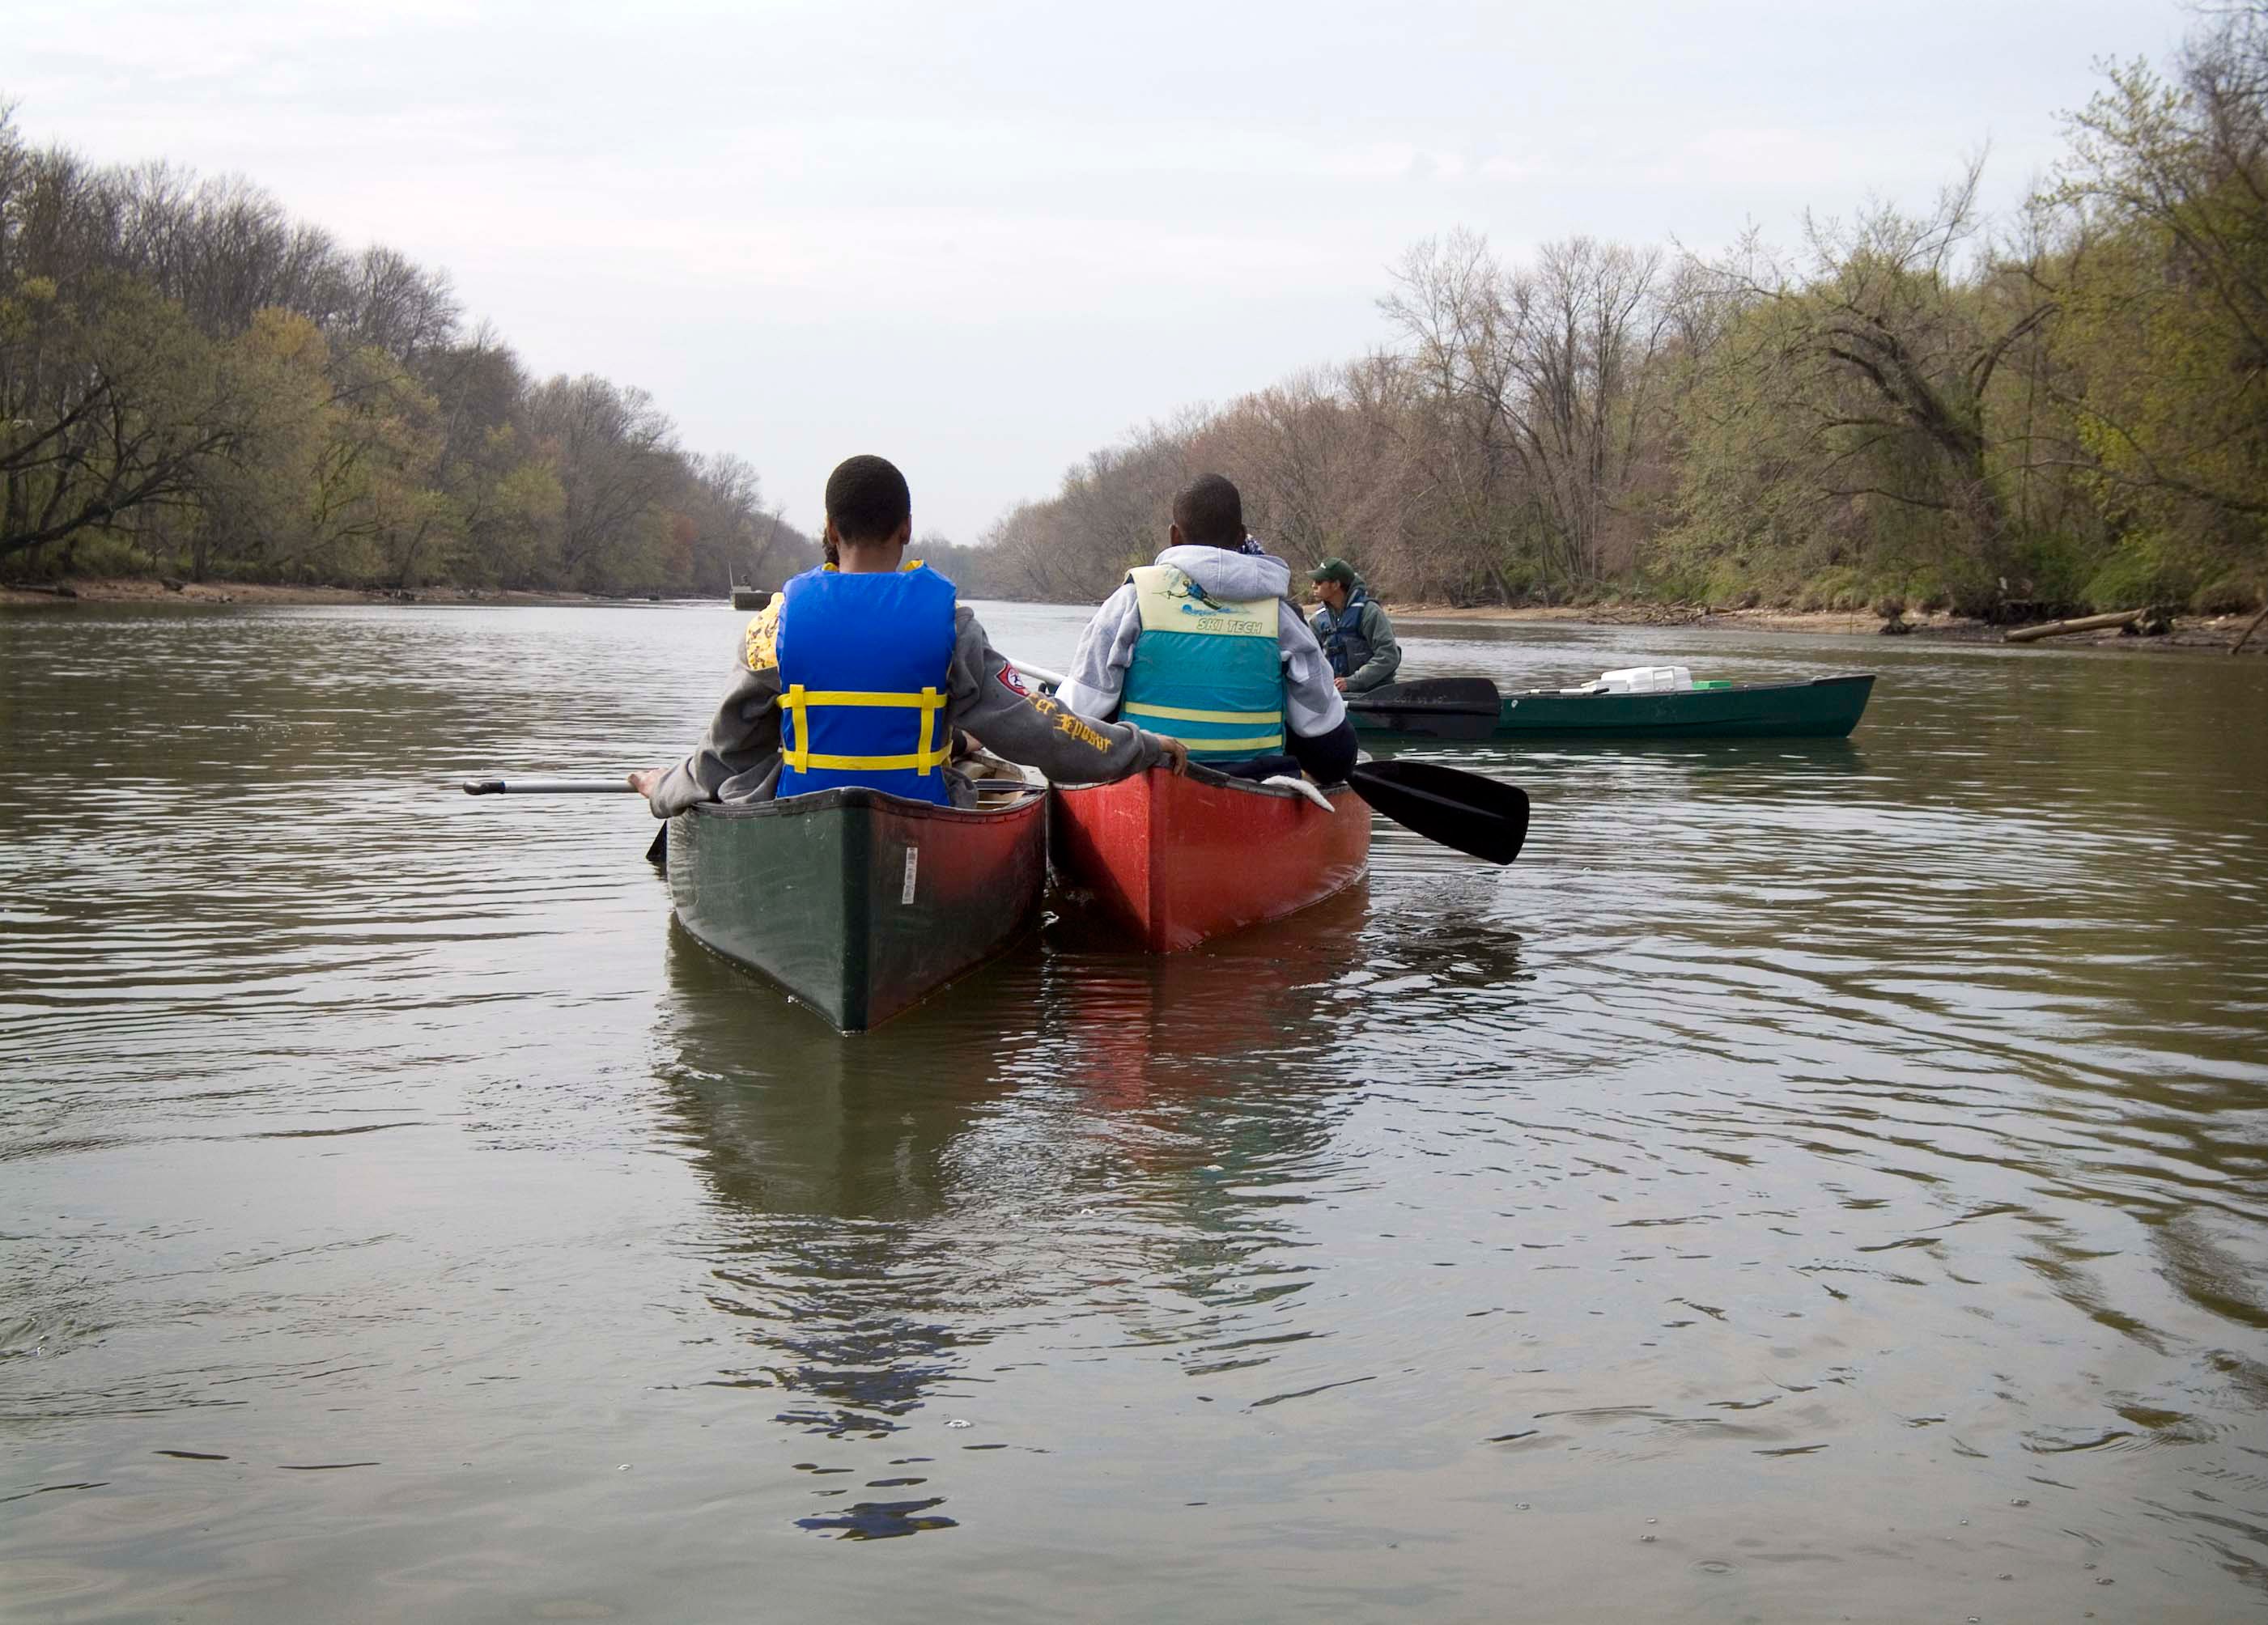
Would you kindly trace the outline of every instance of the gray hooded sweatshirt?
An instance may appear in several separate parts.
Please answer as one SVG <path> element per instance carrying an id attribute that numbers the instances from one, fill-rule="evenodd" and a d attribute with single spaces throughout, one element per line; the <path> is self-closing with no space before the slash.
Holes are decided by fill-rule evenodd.
<path id="1" fill-rule="evenodd" d="M 1298 607 L 1289 599 L 1290 570 L 1284 559 L 1267 554 L 1244 554 L 1208 546 L 1185 545 L 1166 548 L 1154 561 L 1188 574 L 1211 598 L 1238 600 L 1278 598 L 1278 643 L 1285 679 L 1286 718 L 1292 733 L 1310 739 L 1332 732 L 1347 717 L 1329 660 Z M 1099 722 L 1113 717 L 1120 702 L 1140 624 L 1136 587 L 1129 580 L 1098 608 L 1082 636 L 1067 680 L 1057 696 L 1075 713 Z"/>

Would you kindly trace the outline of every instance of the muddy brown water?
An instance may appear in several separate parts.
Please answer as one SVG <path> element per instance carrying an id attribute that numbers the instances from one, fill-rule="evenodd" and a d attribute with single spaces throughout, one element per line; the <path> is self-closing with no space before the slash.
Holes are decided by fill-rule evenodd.
<path id="1" fill-rule="evenodd" d="M 1409 669 L 1538 682 L 1669 660 L 1726 677 L 1881 673 L 1852 740 L 1435 753 L 1525 783 L 1536 809 L 1527 853 L 1499 872 L 1381 825 L 1368 885 L 1293 921 L 1170 960 L 1119 954 L 1060 924 L 904 1020 L 848 1041 L 674 931 L 633 800 L 473 801 L 452 788 L 469 772 L 615 770 L 682 752 L 719 688 L 742 616 L 709 607 L 77 610 L 0 618 L 0 1612 L 37 1621 L 620 1618 L 2232 1619 L 2268 1607 L 2268 663 L 1624 629 L 1428 629 Z M 996 640 L 1044 665 L 1068 658 L 1077 611 L 988 607 Z"/>

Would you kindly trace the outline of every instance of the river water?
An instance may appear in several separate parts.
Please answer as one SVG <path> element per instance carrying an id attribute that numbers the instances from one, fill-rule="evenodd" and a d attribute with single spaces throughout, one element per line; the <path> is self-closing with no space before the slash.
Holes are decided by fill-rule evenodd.
<path id="1" fill-rule="evenodd" d="M 682 754 L 722 687 L 742 617 L 716 607 L 79 609 L 0 619 L 0 1606 L 10 1620 L 1027 1619 L 2229 1619 L 2268 1607 L 2268 661 L 1527 626 L 1411 637 L 1407 670 L 1542 682 L 1669 659 L 1716 677 L 1882 673 L 1852 741 L 1463 752 L 1534 797 L 1528 850 L 1499 871 L 1381 824 L 1368 885 L 1297 919 L 1167 960 L 1113 952 L 1059 926 L 882 1032 L 848 1040 L 674 930 L 633 798 L 468 799 L 453 783 L 480 770 L 613 771 Z M 1045 665 L 1068 658 L 1078 611 L 987 606 L 996 641 Z"/>

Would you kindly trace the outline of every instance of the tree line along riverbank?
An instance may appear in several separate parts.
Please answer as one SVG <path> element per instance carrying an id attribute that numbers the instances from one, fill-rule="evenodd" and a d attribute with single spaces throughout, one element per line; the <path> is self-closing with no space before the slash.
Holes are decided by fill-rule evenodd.
<path id="1" fill-rule="evenodd" d="M 493 328 L 467 320 L 446 277 L 379 245 L 352 252 L 247 181 L 199 179 L 166 163 L 98 168 L 62 146 L 35 147 L 0 102 L 0 579 L 174 576 L 189 583 L 624 593 L 724 590 L 732 580 L 788 574 L 818 559 L 816 543 L 785 521 L 746 457 L 687 449 L 669 416 L 644 390 L 592 375 L 534 378 Z"/>
<path id="2" fill-rule="evenodd" d="M 2268 0 L 2214 9 L 2168 63 L 2120 65 L 2068 122 L 2062 163 L 2012 218 L 1980 210 L 1981 158 L 1926 206 L 1808 217 L 1793 249 L 1750 235 L 1712 254 L 1571 239 L 1513 262 L 1462 230 L 1414 246 L 1381 290 L 1378 350 L 1147 428 L 1081 460 L 1050 496 L 1015 506 L 973 547 L 924 536 L 917 548 L 976 596 L 1090 602 L 1154 551 L 1171 491 L 1204 469 L 1237 480 L 1256 532 L 1293 561 L 1347 556 L 1389 598 L 1451 606 L 1704 605 L 1857 616 L 2006 621 L 2146 607 L 2196 617 L 2242 614 L 2268 592 Z M 738 452 L 694 453 L 645 392 L 591 375 L 532 378 L 499 335 L 465 318 L 446 277 L 379 246 L 352 253 L 242 180 L 202 180 L 163 164 L 97 169 L 62 147 L 35 147 L 0 109 L 0 577 L 172 577 L 188 582 L 654 595 L 723 594 L 735 580 L 774 583 L 818 557 Z"/>
<path id="3" fill-rule="evenodd" d="M 2257 607 L 2268 582 L 2268 0 L 2207 10 L 2199 30 L 2163 67 L 2117 66 L 2088 105 L 2069 114 L 2061 163 L 2012 217 L 1988 218 L 1978 203 L 1982 159 L 1963 168 L 1930 204 L 1808 217 L 1793 248 L 1753 233 L 1712 254 L 1571 239 L 1511 261 L 1473 234 L 1455 231 L 1411 248 L 1381 293 L 1383 345 L 1372 356 L 1298 375 L 1220 408 L 1151 425 L 1070 470 L 1056 493 L 1007 515 L 989 539 L 1018 577 L 1052 599 L 1090 593 L 1147 546 L 1164 496 L 1195 469 L 1223 470 L 1242 487 L 1256 529 L 1289 557 L 1346 556 L 1385 593 L 1449 604 L 1590 604 L 1607 598 L 2012 621 L 2144 606 L 2212 617 Z"/>

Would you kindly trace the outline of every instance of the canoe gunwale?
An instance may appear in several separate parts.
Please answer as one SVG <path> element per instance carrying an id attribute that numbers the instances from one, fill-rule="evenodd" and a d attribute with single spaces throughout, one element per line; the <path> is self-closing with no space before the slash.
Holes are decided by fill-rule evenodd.
<path id="1" fill-rule="evenodd" d="M 1422 705 L 1373 704 L 1351 715 L 1359 732 L 1443 745 L 1594 739 L 1630 741 L 1847 738 L 1864 716 L 1876 673 L 1844 673 L 1789 681 L 1731 683 L 1723 687 L 1634 693 L 1542 688 L 1505 692 L 1493 724 L 1482 724 Z"/>
<path id="2" fill-rule="evenodd" d="M 1839 673 L 1785 681 L 1732 682 L 1719 688 L 1680 689 L 1647 693 L 1579 690 L 1572 692 L 1557 687 L 1504 691 L 1505 698 L 1549 697 L 1571 701 L 1593 699 L 1674 698 L 1688 695 L 1726 695 L 1778 692 L 1852 684 L 1873 684 L 1878 674 L 1872 673 Z M 1425 708 L 1414 706 L 1393 709 L 1417 710 Z"/>
<path id="3" fill-rule="evenodd" d="M 1182 776 L 1196 783 L 1275 798 L 1307 801 L 1305 794 L 1294 789 L 1226 774 L 1204 763 L 1190 761 Z M 1107 788 L 1123 780 L 1085 783 L 1055 782 L 1046 788 L 1060 791 L 1077 791 Z M 1351 785 L 1343 780 L 1320 787 L 1327 796 L 1344 790 L 1351 792 Z M 1152 768 L 1150 772 L 1163 771 L 1162 768 Z"/>
<path id="4" fill-rule="evenodd" d="M 1045 800 L 1046 786 L 1030 786 L 1012 801 L 992 805 L 961 807 L 920 801 L 863 787 L 836 788 L 759 802 L 725 804 L 714 802 L 699 803 L 677 815 L 725 820 L 795 817 L 869 806 L 887 811 L 896 816 L 916 820 L 941 819 L 958 823 L 982 823 L 1028 816 L 1032 803 Z"/>

